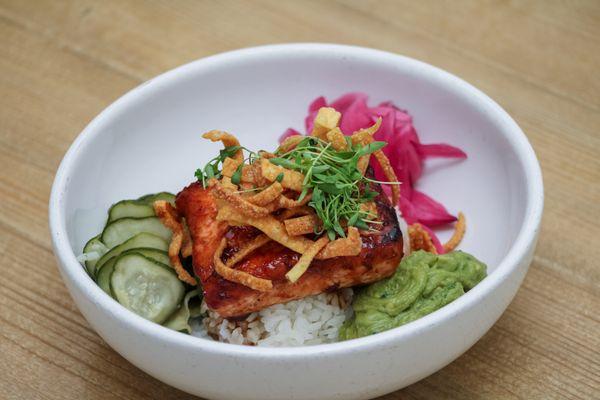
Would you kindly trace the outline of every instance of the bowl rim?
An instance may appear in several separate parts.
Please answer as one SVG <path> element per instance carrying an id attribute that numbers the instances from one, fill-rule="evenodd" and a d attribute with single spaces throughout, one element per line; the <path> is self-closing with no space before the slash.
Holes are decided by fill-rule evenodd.
<path id="1" fill-rule="evenodd" d="M 294 43 L 261 46 L 239 49 L 202 58 L 172 69 L 137 86 L 112 103 L 93 119 L 74 140 L 60 163 L 52 187 L 49 204 L 49 227 L 55 255 L 64 278 L 68 279 L 95 304 L 130 329 L 154 337 L 169 344 L 221 355 L 284 359 L 289 358 L 321 357 L 351 351 L 367 351 L 412 337 L 449 320 L 462 311 L 468 309 L 504 282 L 526 256 L 530 248 L 535 245 L 543 210 L 543 186 L 541 170 L 533 148 L 516 122 L 493 100 L 478 89 L 460 78 L 439 68 L 412 58 L 380 50 L 356 46 L 322 43 Z M 330 57 L 335 54 L 360 59 L 373 59 L 380 63 L 399 65 L 413 73 L 423 76 L 445 87 L 474 97 L 477 102 L 502 129 L 523 167 L 525 174 L 527 204 L 522 225 L 513 244 L 495 270 L 475 287 L 453 302 L 430 314 L 406 325 L 370 336 L 341 342 L 297 347 L 265 347 L 236 345 L 203 339 L 177 332 L 144 319 L 119 304 L 98 287 L 84 271 L 69 243 L 66 226 L 65 198 L 69 187 L 70 175 L 80 150 L 102 133 L 104 125 L 146 96 L 181 79 L 185 79 L 188 74 L 228 63 L 275 56 L 280 56 L 285 54 Z"/>

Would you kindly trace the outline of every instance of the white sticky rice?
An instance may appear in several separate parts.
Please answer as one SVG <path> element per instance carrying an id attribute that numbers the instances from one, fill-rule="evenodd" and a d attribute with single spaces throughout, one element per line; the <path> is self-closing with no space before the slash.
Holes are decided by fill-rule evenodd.
<path id="1" fill-rule="evenodd" d="M 331 293 L 325 293 L 286 303 L 274 305 L 252 314 L 243 319 L 235 320 L 226 320 L 213 311 L 208 310 L 205 305 L 206 313 L 204 319 L 192 321 L 193 336 L 214 339 L 226 343 L 277 347 L 310 345 L 328 343 L 337 341 L 339 329 L 351 312 L 352 289 L 344 289 Z"/>

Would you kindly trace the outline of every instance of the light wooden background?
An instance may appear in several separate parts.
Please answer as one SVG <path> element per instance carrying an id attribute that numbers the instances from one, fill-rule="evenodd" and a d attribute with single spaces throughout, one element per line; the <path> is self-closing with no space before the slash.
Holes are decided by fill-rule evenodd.
<path id="1" fill-rule="evenodd" d="M 50 245 L 47 223 L 47 206 L 51 182 L 60 160 L 72 140 L 97 113 L 125 92 L 157 74 L 191 60 L 234 48 L 277 42 L 312 41 L 348 43 L 384 49 L 414 57 L 449 70 L 484 90 L 510 113 L 527 133 L 541 161 L 547 195 L 543 227 L 535 260 L 517 297 L 496 325 L 466 354 L 434 375 L 384 399 L 599 399 L 600 395 L 600 1 L 223 1 L 0 1 L 0 369 L 0 399 L 183 399 L 192 398 L 145 375 L 114 352 L 95 334 L 73 304 L 59 276 Z"/>

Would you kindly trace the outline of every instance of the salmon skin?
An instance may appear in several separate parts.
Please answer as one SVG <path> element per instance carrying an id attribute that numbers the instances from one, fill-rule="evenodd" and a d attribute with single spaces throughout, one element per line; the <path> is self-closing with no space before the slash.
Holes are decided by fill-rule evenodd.
<path id="1" fill-rule="evenodd" d="M 362 235 L 362 250 L 358 256 L 338 257 L 325 260 L 314 260 L 301 278 L 295 283 L 288 282 L 285 275 L 299 259 L 300 255 L 276 242 L 272 241 L 254 251 L 234 267 L 259 277 L 272 280 L 274 288 L 265 292 L 257 291 L 240 284 L 226 280 L 215 272 L 212 258 L 223 237 L 227 238 L 228 246 L 223 253 L 223 262 L 261 232 L 250 226 L 230 226 L 225 222 L 216 220 L 217 206 L 210 190 L 204 188 L 196 181 L 177 194 L 176 204 L 178 212 L 185 217 L 193 242 L 192 260 L 195 274 L 200 278 L 207 306 L 224 317 L 239 317 L 272 305 L 342 288 L 371 283 L 392 275 L 396 269 L 403 255 L 403 240 L 395 211 L 378 184 L 371 189 L 380 192 L 375 201 L 381 224 L 376 232 Z"/>

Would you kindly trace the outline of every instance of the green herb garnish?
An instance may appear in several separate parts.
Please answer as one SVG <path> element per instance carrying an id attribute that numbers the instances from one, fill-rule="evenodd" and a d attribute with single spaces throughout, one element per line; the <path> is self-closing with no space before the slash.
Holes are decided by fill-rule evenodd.
<path id="1" fill-rule="evenodd" d="M 219 155 L 210 160 L 203 168 L 200 168 L 195 171 L 195 176 L 202 184 L 205 189 L 210 178 L 221 179 L 222 164 L 226 158 L 233 157 L 238 150 L 242 149 L 247 151 L 249 155 L 245 160 L 250 164 L 254 162 L 258 158 L 257 154 L 242 146 L 230 146 L 220 150 Z M 242 165 L 240 165 L 232 177 L 232 183 L 239 184 L 241 179 L 241 173 Z"/>
<path id="2" fill-rule="evenodd" d="M 312 190 L 312 198 L 308 205 L 313 208 L 323 223 L 322 230 L 314 233 L 319 234 L 325 232 L 332 241 L 337 237 L 345 237 L 345 230 L 342 225 L 354 226 L 360 229 L 369 229 L 368 223 L 374 223 L 371 213 L 361 209 L 361 205 L 374 200 L 379 193 L 370 189 L 372 182 L 390 184 L 398 184 L 398 182 L 380 182 L 364 176 L 357 168 L 359 157 L 375 152 L 385 146 L 386 142 L 373 142 L 365 146 L 350 144 L 349 150 L 339 151 L 332 148 L 330 143 L 311 136 L 305 138 L 293 149 L 285 153 L 276 152 L 277 157 L 269 160 L 274 164 L 304 173 L 303 190 L 298 199 L 303 198 Z"/>
<path id="3" fill-rule="evenodd" d="M 353 226 L 364 230 L 369 229 L 369 223 L 379 223 L 373 220 L 373 215 L 361 208 L 362 204 L 373 201 L 379 193 L 371 189 L 371 183 L 400 184 L 396 182 L 381 182 L 364 176 L 357 167 L 360 157 L 370 154 L 384 147 L 386 142 L 373 142 L 367 145 L 355 145 L 348 139 L 348 150 L 339 151 L 334 149 L 331 144 L 313 136 L 307 136 L 293 149 L 284 153 L 277 151 L 276 157 L 268 160 L 273 164 L 302 173 L 305 177 L 302 191 L 297 200 L 301 200 L 312 191 L 312 197 L 308 205 L 313 208 L 323 224 L 321 229 L 314 233 L 319 234 L 326 233 L 331 240 L 346 236 L 344 226 Z M 225 148 L 203 168 L 197 170 L 195 175 L 206 189 L 209 178 L 221 179 L 222 162 L 228 157 L 232 157 L 240 149 L 246 150 L 249 155 L 245 161 L 250 165 L 259 158 L 258 154 L 240 146 L 231 146 Z M 241 180 L 242 166 L 240 165 L 231 178 L 232 183 L 239 184 Z M 276 182 L 281 182 L 285 176 L 281 172 L 276 178 Z M 259 187 L 249 191 L 259 190 Z"/>

